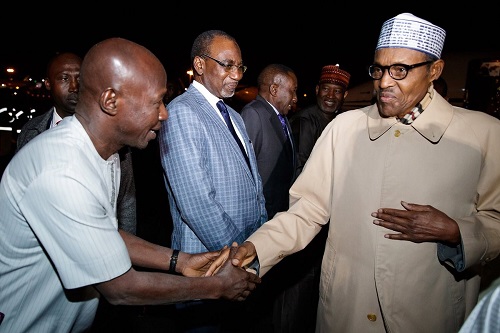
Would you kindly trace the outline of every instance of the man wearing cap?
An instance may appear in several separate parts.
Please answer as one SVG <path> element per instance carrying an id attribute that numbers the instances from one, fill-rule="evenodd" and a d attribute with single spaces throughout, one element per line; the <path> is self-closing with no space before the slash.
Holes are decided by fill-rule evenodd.
<path id="1" fill-rule="evenodd" d="M 290 208 L 264 224 L 241 245 L 233 261 L 234 265 L 244 265 L 257 257 L 260 277 L 285 257 L 304 248 L 326 223 L 330 224 L 322 264 L 316 332 L 424 332 L 429 333 L 457 332 L 477 301 L 481 275 L 481 267 L 497 257 L 500 250 L 500 120 L 485 113 L 453 106 L 434 90 L 432 82 L 441 75 L 444 65 L 441 55 L 445 37 L 444 29 L 408 13 L 403 13 L 383 23 L 369 74 L 373 80 L 377 103 L 367 107 L 343 113 L 335 118 L 324 130 L 301 173 L 290 189 Z"/>
<path id="2" fill-rule="evenodd" d="M 327 65 L 322 68 L 320 78 L 315 88 L 316 96 L 316 103 L 301 110 L 290 119 L 293 134 L 296 144 L 298 157 L 297 172 L 299 174 L 310 154 L 314 145 L 324 129 L 336 116 L 342 112 L 341 108 L 348 93 L 348 86 L 351 74 L 339 68 L 339 65 Z"/>

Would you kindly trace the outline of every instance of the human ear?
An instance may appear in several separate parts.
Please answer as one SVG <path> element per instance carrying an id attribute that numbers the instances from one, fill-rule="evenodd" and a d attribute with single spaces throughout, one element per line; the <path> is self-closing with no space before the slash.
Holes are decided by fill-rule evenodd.
<path id="1" fill-rule="evenodd" d="M 432 64 L 431 69 L 431 79 L 434 80 L 440 77 L 444 68 L 444 60 L 440 59 L 439 59 Z"/>
<path id="2" fill-rule="evenodd" d="M 99 101 L 101 109 L 106 113 L 110 115 L 116 115 L 117 111 L 117 102 L 116 93 L 113 88 L 108 88 L 102 92 Z"/>

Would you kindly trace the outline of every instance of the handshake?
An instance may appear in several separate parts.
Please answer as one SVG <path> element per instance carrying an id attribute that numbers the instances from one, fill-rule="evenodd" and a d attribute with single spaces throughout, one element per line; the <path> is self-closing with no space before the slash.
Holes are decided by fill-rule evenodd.
<path id="1" fill-rule="evenodd" d="M 221 250 L 195 254 L 179 253 L 179 263 L 178 270 L 182 275 L 190 277 L 204 277 L 221 282 L 220 283 L 219 293 L 210 298 L 222 298 L 230 300 L 244 301 L 257 286 L 261 281 L 258 272 L 255 248 L 251 242 L 244 242 L 240 247 L 237 243 L 233 243 L 230 247 L 226 246 Z"/>

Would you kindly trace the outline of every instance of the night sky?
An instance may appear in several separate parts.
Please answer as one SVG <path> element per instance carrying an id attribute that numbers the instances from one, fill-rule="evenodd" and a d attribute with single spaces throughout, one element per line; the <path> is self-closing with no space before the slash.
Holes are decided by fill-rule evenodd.
<path id="1" fill-rule="evenodd" d="M 186 72 L 190 67 L 190 50 L 193 40 L 200 32 L 210 29 L 222 29 L 234 36 L 242 49 L 243 60 L 249 69 L 240 83 L 254 86 L 259 71 L 266 65 L 275 62 L 286 64 L 296 71 L 299 81 L 299 92 L 316 84 L 322 66 L 339 63 L 340 67 L 351 73 L 351 86 L 366 81 L 368 77 L 366 69 L 371 63 L 381 26 L 384 21 L 402 12 L 410 12 L 444 28 L 447 34 L 442 56 L 445 60 L 448 52 L 477 51 L 491 51 L 496 54 L 500 49 L 500 11 L 478 1 L 468 2 L 468 7 L 456 4 L 443 11 L 437 8 L 442 6 L 432 2 L 421 2 L 416 6 L 392 5 L 386 2 L 373 2 L 368 6 L 359 3 L 343 8 L 333 2 L 307 2 L 300 6 L 286 5 L 277 9 L 263 7 L 270 2 L 259 4 L 247 2 L 213 2 L 190 3 L 188 8 L 166 2 L 167 9 L 160 9 L 159 5 L 151 6 L 141 2 L 130 8 L 124 8 L 123 4 L 107 5 L 102 8 L 83 8 L 79 11 L 57 7 L 53 10 L 47 7 L 35 8 L 30 6 L 30 14 L 22 14 L 19 10 L 10 15 L 3 14 L 2 23 L 5 31 L 1 35 L 0 66 L 16 66 L 30 75 L 44 75 L 46 61 L 57 51 L 72 51 L 82 55 L 95 43 L 107 37 L 124 37 L 144 45 L 156 54 L 166 67 L 169 80 L 180 78 L 188 80 Z M 40 17 L 38 10 L 49 14 Z M 82 12 L 91 12 L 95 14 L 87 15 Z"/>

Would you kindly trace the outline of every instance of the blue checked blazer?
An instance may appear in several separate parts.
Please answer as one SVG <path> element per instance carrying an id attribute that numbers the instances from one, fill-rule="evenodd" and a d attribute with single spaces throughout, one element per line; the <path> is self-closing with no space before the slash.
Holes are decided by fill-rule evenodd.
<path id="1" fill-rule="evenodd" d="M 217 112 L 196 88 L 191 85 L 187 91 L 177 97 L 167 105 L 169 116 L 163 123 L 158 137 L 159 141 L 161 158 L 173 221 L 172 248 L 191 253 L 219 250 L 234 241 L 241 243 L 267 220 L 261 177 L 258 172 L 255 154 L 241 117 L 235 110 L 228 106 L 228 110 L 235 125 L 244 138 L 243 142 L 248 153 L 251 166 L 250 170 L 237 144 L 223 120 L 218 116 Z"/>

